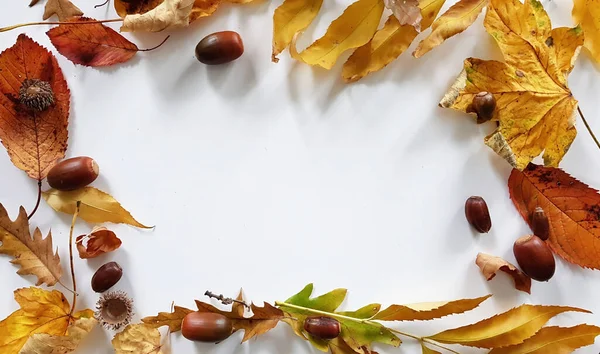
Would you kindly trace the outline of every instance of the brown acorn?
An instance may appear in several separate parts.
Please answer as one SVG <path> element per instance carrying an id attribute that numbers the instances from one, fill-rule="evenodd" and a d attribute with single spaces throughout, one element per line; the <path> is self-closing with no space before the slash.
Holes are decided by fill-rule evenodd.
<path id="1" fill-rule="evenodd" d="M 92 289 L 96 292 L 100 293 L 104 292 L 108 290 L 116 284 L 121 278 L 123 274 L 122 269 L 118 263 L 114 262 L 109 262 L 100 267 L 95 273 L 92 278 L 91 283 Z"/>
<path id="2" fill-rule="evenodd" d="M 50 83 L 39 79 L 25 79 L 22 83 L 19 92 L 19 101 L 28 108 L 35 111 L 44 111 L 54 104 L 54 94 Z"/>
<path id="3" fill-rule="evenodd" d="M 544 241 L 549 238 L 550 228 L 549 221 L 543 209 L 539 206 L 535 208 L 535 209 L 531 215 L 530 224 L 531 222 L 531 228 L 534 234 Z"/>
<path id="4" fill-rule="evenodd" d="M 237 59 L 244 53 L 244 46 L 241 37 L 237 32 L 231 31 L 223 31 L 210 34 L 201 40 L 196 47 L 195 54 L 198 61 L 208 65 L 217 65 L 227 63 Z"/>
<path id="5" fill-rule="evenodd" d="M 231 320 L 225 316 L 217 313 L 201 312 L 191 312 L 185 316 L 182 322 L 182 335 L 187 339 L 193 341 L 217 343 L 226 339 L 232 334 L 233 329 L 233 325 Z"/>
<path id="6" fill-rule="evenodd" d="M 492 119 L 496 108 L 496 101 L 492 93 L 486 92 L 485 91 L 479 93 L 474 96 L 472 103 L 472 110 L 478 115 L 477 122 L 479 124 L 486 122 Z"/>
<path id="7" fill-rule="evenodd" d="M 478 232 L 482 233 L 486 233 L 490 230 L 492 225 L 488 207 L 485 201 L 482 197 L 477 196 L 473 196 L 468 198 L 465 204 L 465 214 L 468 221 Z"/>
<path id="8" fill-rule="evenodd" d="M 341 331 L 341 327 L 339 321 L 333 318 L 324 316 L 314 316 L 312 317 L 307 317 L 304 322 L 304 330 L 313 336 L 320 339 L 329 340 L 338 337 Z"/>
<path id="9" fill-rule="evenodd" d="M 90 157 L 83 156 L 81 157 L 69 158 L 58 163 L 50 170 L 47 176 L 47 181 L 52 188 L 63 191 L 69 191 L 82 188 L 93 182 L 99 176 L 99 165 Z"/>
<path id="10" fill-rule="evenodd" d="M 547 244 L 537 236 L 533 235 L 528 235 L 518 239 L 514 244 L 513 251 L 516 259 L 523 272 L 534 280 L 541 281 L 547 281 L 552 278 L 555 272 L 555 260 L 551 250 Z"/>

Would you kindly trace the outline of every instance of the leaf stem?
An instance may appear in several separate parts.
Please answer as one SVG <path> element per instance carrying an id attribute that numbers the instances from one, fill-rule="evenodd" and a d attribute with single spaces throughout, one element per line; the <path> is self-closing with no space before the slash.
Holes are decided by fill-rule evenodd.
<path id="1" fill-rule="evenodd" d="M 43 25 L 66 25 L 89 24 L 107 23 L 114 22 L 121 22 L 124 20 L 119 18 L 120 19 L 115 19 L 96 21 L 84 21 L 62 22 L 32 22 L 19 24 L 11 26 L 5 27 L 0 28 L 0 32 L 5 32 L 13 30 L 18 28 L 30 26 Z"/>
<path id="2" fill-rule="evenodd" d="M 73 298 L 71 310 L 69 315 L 71 316 L 73 313 L 76 305 L 77 295 L 77 288 L 75 274 L 74 270 L 73 251 L 73 235 L 75 223 L 79 213 L 81 202 L 77 200 L 76 207 L 75 212 L 74 212 L 72 221 L 70 229 L 69 242 L 69 247 L 70 265 L 73 287 Z"/>
<path id="3" fill-rule="evenodd" d="M 34 208 L 31 212 L 28 217 L 28 220 L 30 220 L 36 212 L 37 211 L 40 204 L 42 191 L 42 184 L 41 180 L 38 180 L 38 190 L 37 201 Z"/>
<path id="4" fill-rule="evenodd" d="M 584 116 L 581 109 L 579 105 L 578 104 L 577 109 L 578 110 L 580 117 L 581 115 L 582 120 L 588 131 L 591 136 L 598 147 L 599 149 L 600 147 L 600 143 L 596 137 Z"/>
<path id="5" fill-rule="evenodd" d="M 170 38 L 170 35 L 168 35 L 161 43 L 154 47 L 146 49 L 138 49 L 139 52 L 145 52 L 152 51 L 159 48 L 160 47 Z"/>
<path id="6" fill-rule="evenodd" d="M 106 5 L 111 1 L 109 0 L 105 0 L 103 3 L 95 5 L 94 8 L 98 8 Z"/>

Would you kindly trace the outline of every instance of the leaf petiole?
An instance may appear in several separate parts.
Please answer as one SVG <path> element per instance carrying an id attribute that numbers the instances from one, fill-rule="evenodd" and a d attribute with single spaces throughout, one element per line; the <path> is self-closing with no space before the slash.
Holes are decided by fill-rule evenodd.
<path id="1" fill-rule="evenodd" d="M 119 18 L 120 19 L 115 19 L 96 21 L 89 21 L 55 22 L 32 22 L 19 24 L 11 26 L 5 27 L 0 28 L 0 32 L 5 32 L 13 30 L 18 28 L 30 26 L 43 25 L 66 25 L 89 24 L 105 23 L 116 22 L 121 22 L 124 20 Z"/>
<path id="2" fill-rule="evenodd" d="M 69 315 L 70 316 L 72 315 L 75 309 L 77 297 L 78 296 L 77 292 L 77 288 L 75 274 L 74 270 L 73 251 L 73 235 L 75 223 L 77 219 L 79 213 L 81 202 L 77 200 L 76 207 L 75 212 L 74 212 L 72 221 L 70 229 L 69 242 L 69 248 L 70 264 L 73 286 L 73 297 L 72 306 Z"/>
<path id="3" fill-rule="evenodd" d="M 592 138 L 598 147 L 599 149 L 600 147 L 600 143 L 596 137 L 584 116 L 581 109 L 579 105 L 577 105 L 577 109 L 579 114 L 581 117 L 584 124 Z"/>

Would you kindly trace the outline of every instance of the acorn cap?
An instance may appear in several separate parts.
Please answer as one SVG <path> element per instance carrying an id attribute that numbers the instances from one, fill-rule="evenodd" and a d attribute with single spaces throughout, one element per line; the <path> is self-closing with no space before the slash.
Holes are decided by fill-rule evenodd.
<path id="1" fill-rule="evenodd" d="M 19 91 L 19 101 L 28 108 L 35 111 L 44 111 L 54 104 L 54 95 L 50 83 L 37 79 L 25 79 L 22 83 L 22 85 Z"/>
<path id="2" fill-rule="evenodd" d="M 95 313 L 95 317 L 105 328 L 113 330 L 118 330 L 130 323 L 133 315 L 133 300 L 127 296 L 127 294 L 121 291 L 116 291 L 103 294 L 97 302 L 97 310 Z"/>

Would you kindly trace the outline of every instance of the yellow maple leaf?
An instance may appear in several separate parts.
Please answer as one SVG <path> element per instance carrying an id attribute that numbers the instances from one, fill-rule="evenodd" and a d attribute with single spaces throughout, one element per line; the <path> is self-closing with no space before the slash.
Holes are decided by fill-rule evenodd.
<path id="1" fill-rule="evenodd" d="M 567 75 L 571 72 L 578 49 L 583 43 L 583 35 L 580 28 L 551 28 L 551 21 L 538 0 L 526 0 L 524 4 L 517 0 L 491 0 L 484 23 L 487 31 L 493 36 L 504 55 L 505 62 L 489 61 L 472 58 L 465 60 L 464 70 L 439 104 L 444 107 L 468 112 L 474 96 L 481 91 L 491 92 L 498 103 L 494 118 L 499 124 L 498 129 L 485 139 L 486 144 L 516 168 L 522 170 L 536 157 L 543 152 L 544 161 L 547 166 L 557 166 L 575 138 L 574 115 L 577 103 L 567 85 Z"/>
<path id="2" fill-rule="evenodd" d="M 21 350 L 19 354 L 67 354 L 72 352 L 78 347 L 81 342 L 99 322 L 94 318 L 81 318 L 76 320 L 68 327 L 66 335 L 62 336 L 42 333 L 33 334 L 27 341 Z"/>
<path id="3" fill-rule="evenodd" d="M 589 50 L 593 58 L 598 62 L 600 62 L 600 0 L 574 0 L 574 5 L 572 15 L 576 23 L 580 25 L 585 34 L 585 38 L 584 47 Z"/>
<path id="4" fill-rule="evenodd" d="M 272 61 L 277 62 L 280 60 L 276 56 L 289 46 L 293 38 L 298 32 L 302 31 L 309 26 L 317 15 L 321 8 L 323 0 L 285 0 L 282 5 L 275 10 L 273 17 L 273 42 Z"/>
<path id="5" fill-rule="evenodd" d="M 129 354 L 133 353 L 154 354 L 162 354 L 161 335 L 157 329 L 145 324 L 133 324 L 127 326 L 124 330 L 116 335 L 112 341 L 113 346 L 116 354 Z"/>

